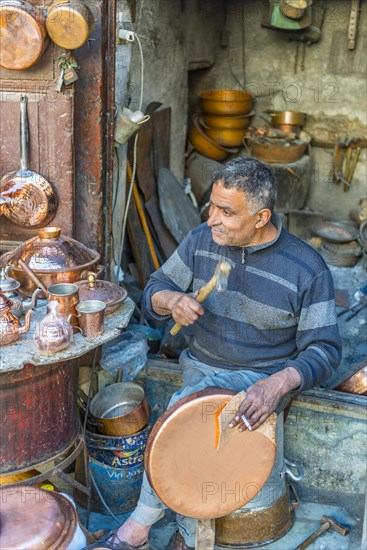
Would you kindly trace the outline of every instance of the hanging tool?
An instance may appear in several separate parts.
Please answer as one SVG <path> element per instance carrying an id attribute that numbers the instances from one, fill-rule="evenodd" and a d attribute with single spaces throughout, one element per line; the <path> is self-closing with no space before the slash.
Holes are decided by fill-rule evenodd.
<path id="1" fill-rule="evenodd" d="M 354 50 L 356 46 L 356 40 L 358 27 L 358 23 L 360 8 L 360 0 L 352 0 L 351 10 L 350 14 L 348 30 L 348 50 Z"/>
<path id="2" fill-rule="evenodd" d="M 204 302 L 204 301 L 215 288 L 219 292 L 223 292 L 227 289 L 228 279 L 231 269 L 231 265 L 226 262 L 219 262 L 216 268 L 213 276 L 210 280 L 205 286 L 200 289 L 196 297 L 196 301 L 200 303 Z M 175 324 L 170 331 L 170 334 L 174 336 L 181 330 L 182 326 L 180 323 L 175 323 Z"/>
<path id="3" fill-rule="evenodd" d="M 342 525 L 338 523 L 334 517 L 328 516 L 322 516 L 320 521 L 322 525 L 315 532 L 301 543 L 295 550 L 303 550 L 313 543 L 317 538 L 330 529 L 338 533 L 343 536 L 349 535 L 349 528 Z"/>
<path id="4" fill-rule="evenodd" d="M 347 188 L 346 190 L 348 191 L 351 185 L 353 177 L 359 158 L 361 151 L 361 147 L 357 146 L 355 149 L 354 153 L 355 154 L 351 156 L 350 163 L 350 167 L 349 171 L 345 176 L 345 178 L 347 182 Z"/>

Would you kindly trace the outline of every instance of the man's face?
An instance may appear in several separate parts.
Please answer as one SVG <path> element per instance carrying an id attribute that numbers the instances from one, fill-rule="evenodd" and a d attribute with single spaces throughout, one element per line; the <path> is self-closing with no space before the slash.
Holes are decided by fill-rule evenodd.
<path id="1" fill-rule="evenodd" d="M 259 213 L 253 213 L 244 193 L 236 189 L 225 189 L 220 181 L 213 185 L 210 200 L 211 205 L 209 212 L 208 226 L 211 227 L 212 237 L 215 243 L 219 245 L 234 246 L 246 246 L 258 244 L 256 239 L 257 231 L 256 225 L 259 221 Z"/>

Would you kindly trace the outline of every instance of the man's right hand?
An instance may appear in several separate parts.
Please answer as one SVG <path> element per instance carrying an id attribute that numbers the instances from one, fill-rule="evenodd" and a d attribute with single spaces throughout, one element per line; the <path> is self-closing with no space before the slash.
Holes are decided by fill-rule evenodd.
<path id="1" fill-rule="evenodd" d="M 152 305 L 155 312 L 161 315 L 166 315 L 171 314 L 175 322 L 179 323 L 183 326 L 188 326 L 196 322 L 200 316 L 204 315 L 204 310 L 200 303 L 195 300 L 196 293 L 194 294 L 187 294 L 179 292 L 169 291 L 159 291 L 152 296 Z"/>

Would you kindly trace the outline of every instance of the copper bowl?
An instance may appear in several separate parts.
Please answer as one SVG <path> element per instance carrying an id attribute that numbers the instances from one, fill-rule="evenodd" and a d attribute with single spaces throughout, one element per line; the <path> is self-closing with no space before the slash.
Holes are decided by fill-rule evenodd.
<path id="1" fill-rule="evenodd" d="M 240 146 L 245 136 L 245 129 L 235 129 L 213 128 L 206 128 L 206 135 L 210 138 L 216 143 L 223 146 L 231 147 Z"/>
<path id="2" fill-rule="evenodd" d="M 229 116 L 242 115 L 248 114 L 253 109 L 254 95 L 246 91 L 219 89 L 202 91 L 199 95 L 200 108 L 204 114 L 223 115 Z"/>
<path id="3" fill-rule="evenodd" d="M 204 114 L 202 118 L 204 123 L 207 127 L 221 129 L 228 129 L 232 130 L 239 129 L 243 129 L 247 128 L 250 124 L 252 116 L 254 115 L 254 111 L 252 111 L 246 115 L 226 116 L 220 115 Z"/>
<path id="4" fill-rule="evenodd" d="M 27 296 L 31 296 L 36 287 L 35 283 L 30 279 L 18 265 L 18 261 L 22 259 L 35 273 L 47 288 L 54 284 L 61 283 L 73 283 L 88 276 L 88 272 L 95 271 L 99 273 L 103 268 L 98 265 L 100 257 L 98 252 L 89 248 L 70 237 L 62 236 L 60 227 L 48 227 L 37 230 L 38 236 L 31 239 L 20 245 L 13 250 L 2 255 L 0 261 L 3 266 L 10 264 L 11 268 L 8 273 L 20 283 L 20 290 Z"/>
<path id="5" fill-rule="evenodd" d="M 271 118 L 271 122 L 272 126 L 286 125 L 301 126 L 305 125 L 306 116 L 308 116 L 304 113 L 295 111 L 271 111 L 267 110 L 269 111 L 265 111 Z"/>
<path id="6" fill-rule="evenodd" d="M 269 143 L 253 140 L 248 143 L 251 155 L 262 161 L 270 163 L 291 163 L 296 161 L 302 157 L 306 151 L 308 144 L 300 140 L 296 143 L 286 145 L 284 144 L 277 144 Z"/>
<path id="7" fill-rule="evenodd" d="M 192 119 L 192 123 L 188 133 L 188 140 L 197 151 L 208 158 L 219 161 L 226 159 L 230 154 L 236 151 L 226 149 L 220 145 L 216 143 L 211 139 L 207 136 L 200 124 L 200 121 L 198 115 L 194 115 Z"/>

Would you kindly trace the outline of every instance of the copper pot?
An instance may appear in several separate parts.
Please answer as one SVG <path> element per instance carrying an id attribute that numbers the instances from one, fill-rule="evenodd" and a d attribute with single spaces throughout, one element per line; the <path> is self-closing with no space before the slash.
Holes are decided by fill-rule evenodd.
<path id="1" fill-rule="evenodd" d="M 244 115 L 248 113 L 252 110 L 254 99 L 254 95 L 246 91 L 236 90 L 214 89 L 204 91 L 199 94 L 199 101 L 202 112 L 206 114 L 221 115 L 231 116 L 240 115 Z"/>
<path id="2" fill-rule="evenodd" d="M 48 33 L 52 41 L 58 46 L 70 50 L 74 50 L 84 45 L 94 28 L 95 24 L 93 16 L 87 5 L 80 0 L 58 0 L 49 7 L 46 23 Z"/>
<path id="3" fill-rule="evenodd" d="M 95 395 L 90 404 L 90 415 L 92 422 L 96 425 L 99 432 L 106 435 L 112 435 L 123 436 L 132 434 L 137 432 L 144 428 L 148 421 L 149 415 L 149 408 L 143 387 L 139 384 L 132 382 L 121 382 L 107 386 Z"/>
<path id="4" fill-rule="evenodd" d="M 80 301 L 95 300 L 100 300 L 106 303 L 106 309 L 105 314 L 107 315 L 114 312 L 127 297 L 127 290 L 108 281 L 101 280 L 96 278 L 95 274 L 90 273 L 87 280 L 79 281 L 75 283 L 79 289 L 79 295 Z"/>
<path id="5" fill-rule="evenodd" d="M 2 265 L 11 264 L 9 274 L 19 282 L 22 293 L 30 297 L 37 286 L 24 272 L 17 264 L 21 258 L 34 272 L 46 288 L 58 283 L 73 283 L 88 276 L 88 272 L 96 270 L 99 274 L 104 267 L 98 265 L 100 255 L 95 251 L 88 248 L 71 237 L 63 236 L 59 227 L 48 227 L 37 230 L 39 235 L 20 245 L 13 250 L 2 255 L 0 261 Z"/>
<path id="6" fill-rule="evenodd" d="M 45 19 L 41 11 L 30 4 L 21 0 L 2 0 L 0 3 L 0 66 L 12 70 L 20 70 L 29 68 L 36 63 L 48 46 L 49 41 L 45 25 Z"/>
<path id="7" fill-rule="evenodd" d="M 273 111 L 267 110 L 269 111 L 265 111 L 271 118 L 271 122 L 272 126 L 287 125 L 303 126 L 305 124 L 306 116 L 308 116 L 304 113 L 295 111 Z"/>
<path id="8" fill-rule="evenodd" d="M 11 549 L 25 548 L 29 550 L 55 550 L 68 548 L 77 529 L 78 520 L 75 508 L 67 498 L 57 493 L 34 487 L 21 486 L 17 487 L 4 487 L 0 489 L 1 507 L 1 547 Z"/>
<path id="9" fill-rule="evenodd" d="M 0 290 L 0 346 L 3 346 L 11 344 L 17 340 L 19 336 L 28 332 L 30 328 L 30 320 L 31 310 L 27 311 L 24 325 L 21 325 L 18 319 L 11 311 L 13 307 L 13 302 L 4 296 L 4 295 Z"/>

